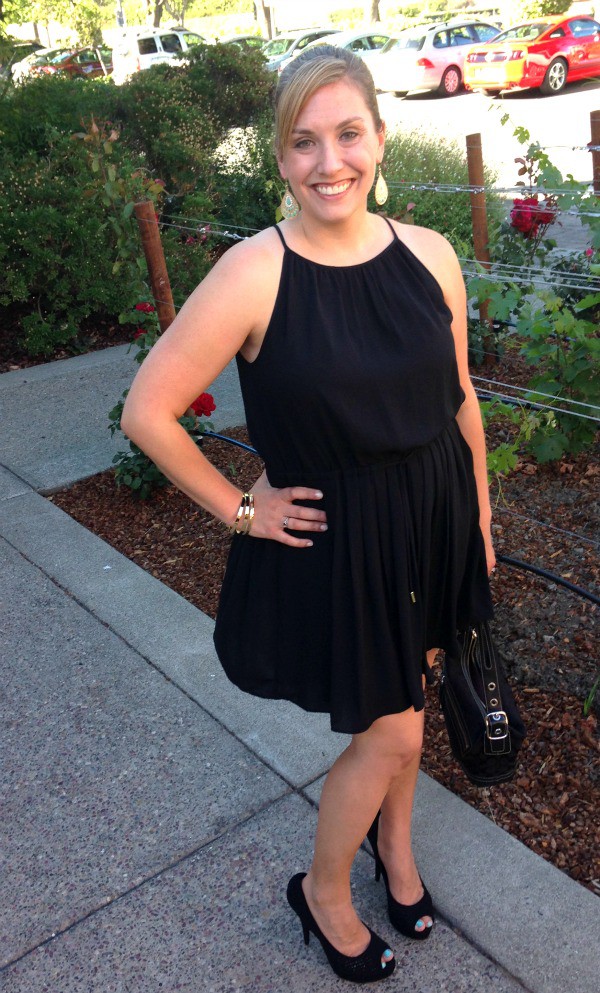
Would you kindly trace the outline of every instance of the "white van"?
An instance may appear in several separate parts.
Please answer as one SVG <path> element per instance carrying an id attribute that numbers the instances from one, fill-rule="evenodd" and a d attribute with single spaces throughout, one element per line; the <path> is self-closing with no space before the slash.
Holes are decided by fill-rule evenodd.
<path id="1" fill-rule="evenodd" d="M 152 28 L 132 33 L 128 32 L 115 43 L 113 50 L 113 81 L 119 85 L 136 72 L 155 64 L 177 61 L 187 50 L 200 43 L 208 43 L 202 36 L 183 28 Z"/>

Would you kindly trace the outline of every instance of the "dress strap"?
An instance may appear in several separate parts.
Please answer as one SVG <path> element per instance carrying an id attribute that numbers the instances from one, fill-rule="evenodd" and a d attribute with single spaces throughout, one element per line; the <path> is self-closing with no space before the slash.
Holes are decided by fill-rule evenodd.
<path id="1" fill-rule="evenodd" d="M 390 220 L 386 217 L 382 218 L 384 219 L 391 230 L 393 235 L 394 240 L 399 241 L 399 239 L 396 231 Z"/>
<path id="2" fill-rule="evenodd" d="M 277 233 L 283 245 L 284 249 L 288 248 L 287 244 L 280 229 L 279 225 L 275 224 L 277 225 L 274 225 L 274 229 Z"/>

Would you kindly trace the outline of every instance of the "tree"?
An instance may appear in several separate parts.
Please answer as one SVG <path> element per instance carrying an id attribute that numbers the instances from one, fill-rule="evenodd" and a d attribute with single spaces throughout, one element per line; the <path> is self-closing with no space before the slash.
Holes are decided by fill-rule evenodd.
<path id="1" fill-rule="evenodd" d="M 260 29 L 260 33 L 266 38 L 273 38 L 273 28 L 272 9 L 269 2 L 264 0 L 254 0 L 255 16 Z"/>
<path id="2" fill-rule="evenodd" d="M 76 32 L 83 45 L 100 43 L 101 37 L 101 28 L 106 18 L 109 7 L 113 7 L 112 0 L 0 0 L 0 19 L 8 23 L 32 23 L 37 37 L 39 37 L 37 25 L 57 21 L 66 28 L 71 28 Z"/>
<path id="3" fill-rule="evenodd" d="M 369 23 L 376 23 L 380 21 L 379 0 L 369 0 L 365 4 L 364 10 L 365 14 L 365 20 Z"/>

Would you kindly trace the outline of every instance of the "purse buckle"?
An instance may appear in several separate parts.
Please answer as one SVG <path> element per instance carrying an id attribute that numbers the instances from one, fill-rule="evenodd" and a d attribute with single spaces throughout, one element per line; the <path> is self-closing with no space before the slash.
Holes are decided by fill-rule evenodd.
<path id="1" fill-rule="evenodd" d="M 502 740 L 508 737 L 509 729 L 508 717 L 505 711 L 491 711 L 487 713 L 485 718 L 487 737 L 492 740 Z"/>

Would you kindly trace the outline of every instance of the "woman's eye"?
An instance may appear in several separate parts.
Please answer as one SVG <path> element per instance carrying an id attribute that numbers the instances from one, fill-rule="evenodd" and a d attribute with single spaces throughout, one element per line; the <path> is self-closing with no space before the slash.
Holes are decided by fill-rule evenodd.
<path id="1" fill-rule="evenodd" d="M 302 150 L 310 147 L 311 143 L 309 139 L 300 139 L 294 144 L 294 148 Z"/>
<path id="2" fill-rule="evenodd" d="M 358 131 L 349 130 L 344 132 L 340 136 L 342 140 L 349 141 L 356 139 L 358 136 Z"/>

